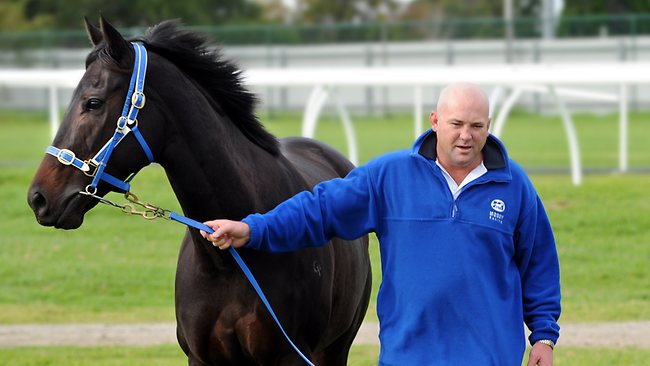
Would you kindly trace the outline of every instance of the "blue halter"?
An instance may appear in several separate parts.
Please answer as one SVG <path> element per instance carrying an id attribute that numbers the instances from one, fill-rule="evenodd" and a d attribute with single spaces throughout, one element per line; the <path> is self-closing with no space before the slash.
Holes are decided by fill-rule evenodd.
<path id="1" fill-rule="evenodd" d="M 146 155 L 150 163 L 154 161 L 153 155 L 138 127 L 137 117 L 139 110 L 143 108 L 145 104 L 144 88 L 147 65 L 147 53 L 144 45 L 137 43 L 132 43 L 135 51 L 135 60 L 129 88 L 126 96 L 121 116 L 117 121 L 117 126 L 111 139 L 91 159 L 83 161 L 76 157 L 75 153 L 67 149 L 61 149 L 51 145 L 46 149 L 46 153 L 55 156 L 61 164 L 75 166 L 87 175 L 93 178 L 92 183 L 85 188 L 88 193 L 96 193 L 98 184 L 102 180 L 117 188 L 120 192 L 130 192 L 130 181 L 133 175 L 122 181 L 105 172 L 106 166 L 115 147 L 131 132 L 136 138 Z"/>
<path id="2" fill-rule="evenodd" d="M 97 186 L 102 180 L 133 197 L 135 197 L 130 191 L 130 182 L 135 175 L 129 176 L 126 180 L 122 181 L 105 172 L 106 165 L 114 149 L 126 135 L 132 132 L 144 151 L 150 163 L 154 161 L 152 152 L 138 128 L 137 114 L 145 105 L 144 85 L 147 66 L 147 52 L 145 46 L 139 43 L 132 43 L 135 51 L 135 60 L 129 88 L 125 100 L 122 113 L 118 119 L 116 129 L 112 137 L 93 158 L 83 161 L 76 157 L 75 153 L 68 149 L 60 149 L 51 145 L 46 149 L 46 153 L 55 156 L 61 164 L 73 166 L 94 179 L 82 193 L 97 198 L 103 203 L 107 203 L 121 208 L 127 213 L 132 210 L 125 210 L 125 205 L 118 205 L 102 197 L 96 196 Z M 284 329 L 258 283 L 245 263 L 234 248 L 229 246 L 228 250 L 260 298 L 288 342 L 303 360 L 310 366 L 314 366 L 311 362 L 299 349 L 290 338 Z M 215 232 L 211 228 L 204 224 L 174 212 L 161 209 L 155 206 L 147 204 L 149 208 L 154 208 L 154 213 L 151 217 L 144 213 L 142 217 L 149 218 L 162 217 L 211 233 Z"/>

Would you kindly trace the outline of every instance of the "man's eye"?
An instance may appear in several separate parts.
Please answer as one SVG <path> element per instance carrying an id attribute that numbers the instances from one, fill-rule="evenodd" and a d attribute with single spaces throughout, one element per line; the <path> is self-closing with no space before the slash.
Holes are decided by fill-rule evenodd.
<path id="1" fill-rule="evenodd" d="M 95 98 L 91 98 L 86 101 L 84 108 L 85 111 L 89 111 L 96 110 L 102 107 L 104 103 L 101 99 Z"/>

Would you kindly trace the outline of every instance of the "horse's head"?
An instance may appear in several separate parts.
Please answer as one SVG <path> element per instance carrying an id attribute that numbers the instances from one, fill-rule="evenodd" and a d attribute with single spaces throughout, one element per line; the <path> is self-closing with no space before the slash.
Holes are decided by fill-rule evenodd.
<path id="1" fill-rule="evenodd" d="M 150 159 L 144 151 L 134 133 L 128 133 L 109 154 L 111 160 L 102 167 L 102 158 L 106 153 L 107 142 L 115 137 L 115 133 L 125 102 L 136 57 L 134 46 L 123 38 L 119 32 L 101 17 L 99 29 L 86 21 L 86 30 L 94 46 L 86 61 L 86 71 L 75 90 L 62 123 L 53 142 L 36 173 L 28 192 L 28 201 L 38 221 L 42 225 L 66 229 L 75 229 L 81 225 L 85 213 L 97 204 L 97 199 L 79 193 L 87 190 L 102 196 L 111 190 L 121 190 L 106 182 L 106 178 L 96 179 L 97 171 L 105 170 L 107 176 L 123 180 L 149 163 Z M 128 131 L 141 130 L 140 137 L 146 136 L 146 142 L 155 155 L 160 131 L 153 128 L 153 120 L 139 125 L 137 120 L 121 119 Z M 156 119 L 156 113 L 145 108 L 138 115 L 138 120 Z M 133 104 L 144 104 L 143 100 Z"/>

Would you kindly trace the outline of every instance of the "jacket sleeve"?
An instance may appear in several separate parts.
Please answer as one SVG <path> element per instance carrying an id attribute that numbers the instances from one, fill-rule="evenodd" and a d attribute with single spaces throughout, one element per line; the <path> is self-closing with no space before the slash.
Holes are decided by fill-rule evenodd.
<path id="1" fill-rule="evenodd" d="M 536 193 L 532 201 L 532 206 L 522 218 L 516 235 L 517 261 L 522 283 L 524 321 L 531 332 L 529 339 L 531 344 L 542 339 L 549 339 L 556 343 L 559 336 L 559 326 L 557 322 L 561 313 L 560 272 L 556 246 L 550 223 L 542 203 Z"/>
<path id="2" fill-rule="evenodd" d="M 304 247 L 325 245 L 333 236 L 351 240 L 375 230 L 376 220 L 375 196 L 370 181 L 369 170 L 365 165 L 353 170 L 344 178 L 338 178 L 323 182 L 314 187 L 313 192 L 305 191 L 294 196 L 267 213 L 250 215 L 243 220 L 251 227 L 251 237 L 245 247 L 275 252 L 293 251 Z"/>

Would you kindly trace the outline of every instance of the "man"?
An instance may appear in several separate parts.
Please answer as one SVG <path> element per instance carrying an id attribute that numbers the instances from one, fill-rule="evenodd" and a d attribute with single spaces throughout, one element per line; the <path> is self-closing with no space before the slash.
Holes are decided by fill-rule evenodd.
<path id="1" fill-rule="evenodd" d="M 528 365 L 552 365 L 552 349 L 559 336 L 560 294 L 558 259 L 553 234 L 542 203 L 522 169 L 509 159 L 502 143 L 488 132 L 490 123 L 488 97 L 475 84 L 459 83 L 443 88 L 435 111 L 430 114 L 431 130 L 419 137 L 411 149 L 387 154 L 353 170 L 347 177 L 321 183 L 311 192 L 302 192 L 265 214 L 250 215 L 241 222 L 218 220 L 205 223 L 217 231 L 211 235 L 201 233 L 221 250 L 232 246 L 274 251 L 296 250 L 302 247 L 323 245 L 333 235 L 349 239 L 374 231 L 379 237 L 383 278 L 377 301 L 377 311 L 380 322 L 380 365 L 471 365 L 520 366 L 525 348 L 524 321 L 531 331 L 529 340 L 532 345 Z"/>

